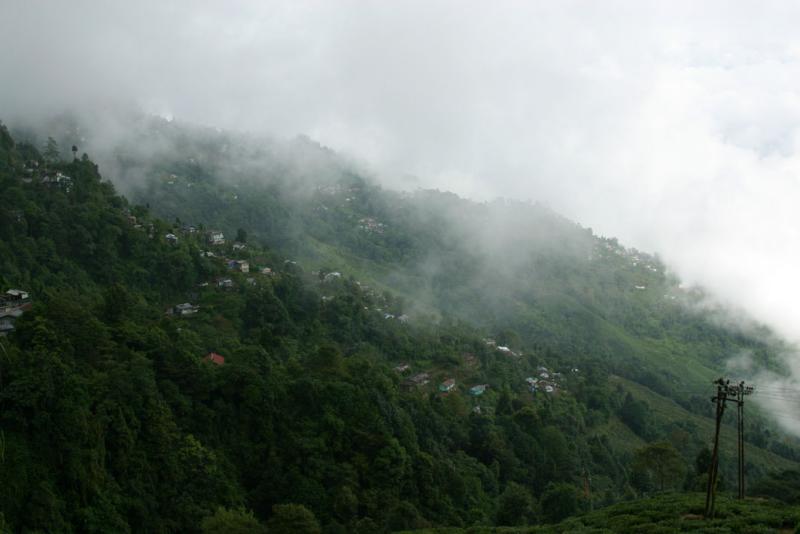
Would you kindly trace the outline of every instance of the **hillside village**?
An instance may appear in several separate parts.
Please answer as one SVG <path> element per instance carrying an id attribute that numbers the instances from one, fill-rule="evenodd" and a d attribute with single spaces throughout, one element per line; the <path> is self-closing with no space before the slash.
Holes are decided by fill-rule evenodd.
<path id="1" fill-rule="evenodd" d="M 167 245 L 190 244 L 200 249 L 200 257 L 216 266 L 217 271 L 226 271 L 227 275 L 217 276 L 198 282 L 197 289 L 189 293 L 190 301 L 174 304 L 167 309 L 167 315 L 179 319 L 190 319 L 216 313 L 208 302 L 214 291 L 231 291 L 242 286 L 255 286 L 272 283 L 287 269 L 293 273 L 304 272 L 296 261 L 287 259 L 277 263 L 282 269 L 273 269 L 274 264 L 266 261 L 268 254 L 260 247 L 237 241 L 227 241 L 223 230 L 201 230 L 202 226 L 185 224 L 163 233 L 163 240 Z M 473 352 L 452 356 L 459 364 L 442 367 L 421 362 L 399 364 L 393 368 L 401 379 L 400 387 L 408 392 L 437 392 L 443 395 L 461 393 L 474 399 L 473 410 L 477 413 L 487 410 L 487 404 L 477 401 L 488 391 L 499 390 L 497 384 L 493 389 L 490 383 L 469 383 L 470 378 L 474 381 L 487 377 L 481 370 L 481 361 Z M 365 298 L 364 311 L 371 311 L 384 320 L 394 320 L 403 325 L 412 318 L 368 285 L 344 276 L 340 271 L 313 270 L 305 277 L 320 289 L 322 305 L 331 302 L 347 283 Z M 517 390 L 529 392 L 535 400 L 536 394 L 555 395 L 565 392 L 562 374 L 542 365 L 535 368 L 528 364 L 523 352 L 497 343 L 494 339 L 486 338 L 482 341 L 488 352 L 508 359 L 518 370 Z M 150 239 L 156 239 L 154 223 L 138 219 L 127 209 L 125 218 L 133 228 L 146 232 Z M 206 355 L 204 359 L 220 365 L 225 363 L 224 356 L 210 358 Z M 525 369 L 535 370 L 535 377 L 525 377 Z M 251 269 L 256 275 L 250 277 Z"/>

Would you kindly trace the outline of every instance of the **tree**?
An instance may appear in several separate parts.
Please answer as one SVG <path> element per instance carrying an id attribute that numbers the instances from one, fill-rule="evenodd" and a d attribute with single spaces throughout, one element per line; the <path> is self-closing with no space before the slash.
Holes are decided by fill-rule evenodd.
<path id="1" fill-rule="evenodd" d="M 56 162 L 60 160 L 60 155 L 59 148 L 57 143 L 52 137 L 48 137 L 44 148 L 43 155 L 45 159 L 48 163 Z"/>
<path id="2" fill-rule="evenodd" d="M 550 480 L 567 479 L 571 474 L 575 464 L 573 448 L 562 431 L 556 426 L 550 425 L 542 430 L 537 437 L 541 445 L 545 456 L 545 460 L 540 467 L 542 473 Z"/>
<path id="3" fill-rule="evenodd" d="M 578 510 L 578 496 L 577 489 L 568 483 L 560 482 L 549 484 L 541 497 L 541 503 L 542 513 L 549 522 L 557 522 L 571 515 L 575 514 Z"/>
<path id="4" fill-rule="evenodd" d="M 346 523 L 352 520 L 357 515 L 359 502 L 357 496 L 349 486 L 343 486 L 336 491 L 332 500 L 333 511 L 339 519 Z"/>
<path id="5" fill-rule="evenodd" d="M 314 352 L 309 353 L 307 364 L 308 368 L 320 373 L 340 373 L 343 366 L 343 361 L 340 349 L 334 343 L 325 343 Z"/>
<path id="6" fill-rule="evenodd" d="M 272 510 L 273 514 L 267 524 L 267 532 L 270 534 L 321 534 L 320 526 L 312 512 L 302 505 L 296 504 L 283 504 L 281 505 L 273 505 Z"/>
<path id="7" fill-rule="evenodd" d="M 510 482 L 500 497 L 498 503 L 496 521 L 498 525 L 509 526 L 518 526 L 525 525 L 532 514 L 532 507 L 533 499 L 529 491 L 518 483 Z"/>
<path id="8" fill-rule="evenodd" d="M 500 395 L 496 405 L 495 412 L 499 415 L 509 415 L 513 413 L 513 410 L 511 400 L 511 396 L 507 388 L 502 388 Z"/>
<path id="9" fill-rule="evenodd" d="M 265 528 L 260 524 L 251 511 L 247 511 L 242 508 L 234 509 L 228 509 L 224 507 L 219 507 L 214 514 L 203 519 L 201 526 L 202 534 L 257 534 L 266 532 Z"/>
<path id="10" fill-rule="evenodd" d="M 646 438 L 649 433 L 648 420 L 649 407 L 646 402 L 635 400 L 632 395 L 628 393 L 619 412 L 620 419 L 635 433 L 639 436 Z"/>
<path id="11" fill-rule="evenodd" d="M 707 488 L 708 474 L 712 458 L 712 453 L 708 446 L 704 445 L 698 452 L 695 458 L 694 467 L 694 472 L 687 476 L 686 485 L 686 489 L 694 491 L 703 491 Z M 722 489 L 725 483 L 723 474 L 719 474 L 717 481 L 717 488 Z"/>
<path id="12" fill-rule="evenodd" d="M 712 458 L 712 453 L 708 446 L 704 445 L 700 450 L 697 455 L 695 459 L 695 470 L 697 475 L 700 475 L 708 473 L 711 464 Z"/>
<path id="13" fill-rule="evenodd" d="M 387 522 L 390 531 L 411 530 L 425 528 L 429 525 L 420 514 L 416 507 L 411 503 L 407 501 L 401 501 L 389 510 Z"/>
<path id="14" fill-rule="evenodd" d="M 236 237 L 236 241 L 242 243 L 246 243 L 247 241 L 247 231 L 242 228 L 238 228 L 237 231 Z"/>
<path id="15" fill-rule="evenodd" d="M 659 491 L 675 487 L 683 480 L 686 470 L 686 465 L 677 450 L 669 442 L 656 442 L 636 451 L 634 456 L 633 465 L 634 470 L 652 477 Z"/>

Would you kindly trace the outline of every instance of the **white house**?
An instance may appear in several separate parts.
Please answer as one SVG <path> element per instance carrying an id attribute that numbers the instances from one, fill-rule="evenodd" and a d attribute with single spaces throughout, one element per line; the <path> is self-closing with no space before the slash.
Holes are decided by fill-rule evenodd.
<path id="1" fill-rule="evenodd" d="M 224 232 L 213 230 L 207 234 L 207 239 L 210 245 L 223 245 L 225 242 Z"/>

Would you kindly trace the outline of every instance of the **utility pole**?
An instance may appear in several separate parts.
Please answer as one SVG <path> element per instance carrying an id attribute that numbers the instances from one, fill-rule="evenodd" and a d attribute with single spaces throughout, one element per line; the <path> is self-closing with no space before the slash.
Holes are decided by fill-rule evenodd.
<path id="1" fill-rule="evenodd" d="M 753 393 L 753 386 L 745 386 L 744 380 L 735 386 L 730 386 L 730 381 L 720 378 L 713 382 L 717 385 L 717 395 L 710 400 L 716 403 L 716 419 L 714 445 L 708 479 L 706 501 L 704 516 L 708 519 L 712 519 L 714 515 L 714 508 L 716 493 L 716 487 L 719 464 L 719 440 L 721 421 L 728 400 L 735 402 L 737 407 L 737 437 L 738 475 L 738 499 L 744 499 L 745 493 L 744 429 L 744 397 Z"/>
<path id="2" fill-rule="evenodd" d="M 717 395 L 710 400 L 716 403 L 716 421 L 713 451 L 709 471 L 704 517 L 707 519 L 713 519 L 719 458 L 719 439 L 722 415 L 723 415 L 727 398 L 729 382 L 720 378 L 714 382 L 717 386 Z"/>
<path id="3" fill-rule="evenodd" d="M 736 388 L 737 416 L 738 450 L 738 499 L 744 499 L 745 495 L 745 471 L 744 448 L 744 422 L 743 418 L 744 402 L 744 397 L 753 393 L 753 386 L 745 386 L 744 381 L 741 381 Z"/>

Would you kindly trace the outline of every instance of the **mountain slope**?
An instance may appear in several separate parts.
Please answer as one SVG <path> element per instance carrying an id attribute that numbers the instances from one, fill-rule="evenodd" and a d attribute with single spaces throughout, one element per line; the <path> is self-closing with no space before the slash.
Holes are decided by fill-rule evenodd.
<path id="1" fill-rule="evenodd" d="M 657 258 L 619 245 L 614 239 L 603 239 L 541 206 L 507 201 L 476 204 L 447 193 L 420 191 L 408 194 L 382 190 L 324 149 L 302 138 L 282 150 L 273 147 L 269 157 L 246 144 L 236 152 L 225 134 L 204 133 L 201 143 L 191 143 L 191 130 L 156 122 L 149 126 L 163 137 L 179 136 L 180 147 L 122 167 L 119 174 L 139 186 L 132 194 L 160 214 L 233 232 L 242 227 L 255 239 L 300 261 L 307 269 L 343 270 L 404 295 L 409 305 L 422 311 L 454 314 L 493 331 L 511 330 L 523 344 L 548 346 L 579 359 L 599 357 L 633 379 L 643 361 L 659 375 L 657 389 L 665 391 L 676 386 L 700 388 L 719 373 L 728 358 L 743 350 L 750 351 L 759 365 L 776 365 L 773 348 L 753 335 L 723 327 L 708 310 L 692 311 L 699 294 L 684 289 Z M 325 174 L 305 165 L 305 159 L 328 164 Z"/>
<path id="2" fill-rule="evenodd" d="M 750 349 L 768 359 L 770 345 L 714 324 L 678 305 L 683 293 L 655 259 L 606 241 L 542 208 L 514 203 L 476 205 L 437 191 L 406 195 L 384 191 L 358 176 L 333 155 L 306 142 L 253 158 L 223 156 L 221 138 L 168 126 L 172 141 L 158 158 L 127 151 L 119 171 L 143 187 L 136 197 L 162 219 L 118 196 L 88 157 L 70 162 L 44 155 L 0 129 L 0 218 L 0 282 L 30 291 L 34 304 L 2 342 L 0 492 L 4 521 L 10 531 L 109 531 L 196 532 L 218 519 L 276 523 L 295 513 L 320 523 L 326 532 L 383 531 L 444 525 L 461 526 L 542 521 L 534 503 L 564 483 L 576 496 L 571 512 L 651 491 L 648 481 L 634 474 L 633 456 L 639 446 L 685 433 L 690 437 L 673 442 L 689 474 L 674 487 L 694 485 L 694 458 L 708 439 L 707 425 L 680 425 L 692 402 L 679 405 L 667 400 L 714 375 L 720 350 Z M 756 472 L 795 466 L 790 445 L 780 459 L 766 449 L 751 455 Z M 230 241 L 211 246 L 204 229 L 222 229 Z M 594 487 L 591 502 L 579 494 L 589 473 Z M 529 510 L 510 515 L 508 502 L 529 502 Z M 408 382 L 410 375 L 428 372 L 428 384 Z M 186 315 L 174 306 L 183 302 L 200 307 Z M 296 151 L 312 168 L 296 168 Z M 542 379 L 533 393 L 525 379 Z M 49 180 L 59 172 L 70 182 Z M 709 421 L 702 407 L 695 419 Z M 394 369 L 407 362 L 410 373 Z"/>

